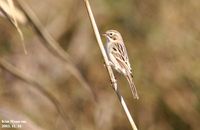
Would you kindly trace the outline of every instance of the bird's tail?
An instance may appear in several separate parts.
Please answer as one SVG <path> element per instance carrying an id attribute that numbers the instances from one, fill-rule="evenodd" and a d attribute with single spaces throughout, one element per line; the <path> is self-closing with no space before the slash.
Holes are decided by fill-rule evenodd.
<path id="1" fill-rule="evenodd" d="M 126 77 L 128 81 L 132 94 L 134 98 L 135 99 L 139 99 L 139 97 L 137 91 L 137 90 L 133 81 L 133 79 L 131 75 L 127 75 Z"/>

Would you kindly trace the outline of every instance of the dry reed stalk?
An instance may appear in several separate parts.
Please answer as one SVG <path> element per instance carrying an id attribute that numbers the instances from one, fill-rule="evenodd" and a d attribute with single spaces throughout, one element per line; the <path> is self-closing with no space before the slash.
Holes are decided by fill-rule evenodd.
<path id="1" fill-rule="evenodd" d="M 19 7 L 21 10 L 25 15 L 29 22 L 33 27 L 35 29 L 36 33 L 43 41 L 42 43 L 44 44 L 51 53 L 57 57 L 62 60 L 66 63 L 66 66 L 68 70 L 79 82 L 89 93 L 92 97 L 92 100 L 96 101 L 95 97 L 96 98 L 95 94 L 94 94 L 86 80 L 85 80 L 83 76 L 80 72 L 76 67 L 72 61 L 72 60 L 68 53 L 59 46 L 59 44 L 49 33 L 43 26 L 38 18 L 35 14 L 26 3 L 22 0 L 18 0 L 16 1 L 19 6 Z"/>
<path id="2" fill-rule="evenodd" d="M 124 110 L 129 121 L 131 125 L 133 130 L 138 130 L 133 119 L 131 115 L 123 98 L 118 90 L 118 87 L 117 82 L 115 78 L 114 74 L 110 65 L 109 66 L 109 61 L 103 45 L 100 35 L 99 31 L 94 18 L 90 5 L 88 0 L 84 0 L 86 8 L 87 8 L 87 11 L 92 25 L 96 38 L 102 54 L 106 65 L 107 71 L 108 71 L 112 86 Z"/>
<path id="3" fill-rule="evenodd" d="M 19 13 L 17 11 L 13 2 L 13 0 L 7 0 L 7 3 L 4 3 L 3 0 L 0 4 L 0 9 L 1 11 L 8 19 L 15 28 L 17 31 L 20 37 L 23 48 L 25 54 L 27 54 L 27 50 L 25 46 L 24 37 L 24 36 L 18 24 L 17 17 Z"/>
<path id="4" fill-rule="evenodd" d="M 17 78 L 29 84 L 34 85 L 30 87 L 32 87 L 40 92 L 50 100 L 55 107 L 58 112 L 63 120 L 66 122 L 69 128 L 67 129 L 75 129 L 75 126 L 71 119 L 66 115 L 62 106 L 59 102 L 51 93 L 44 89 L 46 87 L 38 81 L 34 79 L 30 76 L 22 72 L 17 68 L 12 65 L 2 58 L 0 60 L 0 68 L 4 69 L 5 70 Z"/>

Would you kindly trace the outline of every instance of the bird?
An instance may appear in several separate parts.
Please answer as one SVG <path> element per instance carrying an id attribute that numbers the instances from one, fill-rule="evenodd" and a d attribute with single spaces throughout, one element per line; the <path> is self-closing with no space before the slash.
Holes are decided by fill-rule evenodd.
<path id="1" fill-rule="evenodd" d="M 108 57 L 109 61 L 109 65 L 113 68 L 119 73 L 124 75 L 126 78 L 129 84 L 132 94 L 134 98 L 135 99 L 139 99 L 139 98 L 136 87 L 135 86 L 133 79 L 132 69 L 130 64 L 126 48 L 121 34 L 116 30 L 108 30 L 102 35 L 106 37 L 106 46 L 105 44 L 106 53 Z"/>

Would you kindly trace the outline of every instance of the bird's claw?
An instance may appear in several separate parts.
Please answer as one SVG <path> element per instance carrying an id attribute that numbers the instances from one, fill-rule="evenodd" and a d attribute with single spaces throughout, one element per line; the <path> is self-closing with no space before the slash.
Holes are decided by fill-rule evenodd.
<path id="1" fill-rule="evenodd" d="M 107 65 L 104 61 L 104 66 L 112 66 L 113 64 L 110 60 Z"/>

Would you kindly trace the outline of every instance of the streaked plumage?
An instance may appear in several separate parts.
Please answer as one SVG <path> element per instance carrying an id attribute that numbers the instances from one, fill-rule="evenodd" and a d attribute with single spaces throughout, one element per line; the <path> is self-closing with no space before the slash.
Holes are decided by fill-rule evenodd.
<path id="1" fill-rule="evenodd" d="M 120 73 L 122 73 L 126 78 L 127 79 L 131 89 L 133 96 L 135 99 L 139 99 L 139 97 L 137 93 L 137 91 L 132 78 L 132 71 L 129 60 L 125 45 L 124 44 L 121 34 L 118 31 L 114 30 L 109 30 L 103 35 L 107 38 L 106 47 L 107 54 L 110 61 L 110 65 L 116 70 Z"/>

